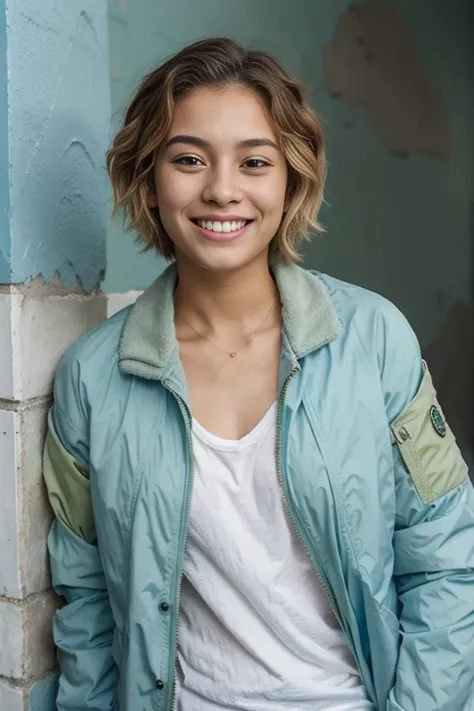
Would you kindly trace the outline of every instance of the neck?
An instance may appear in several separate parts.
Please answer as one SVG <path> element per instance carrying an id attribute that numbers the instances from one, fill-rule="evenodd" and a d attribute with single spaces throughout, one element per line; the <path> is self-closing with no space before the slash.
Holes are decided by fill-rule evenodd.
<path id="1" fill-rule="evenodd" d="M 279 311 L 279 296 L 278 289 L 271 275 L 266 253 L 263 258 L 232 272 L 218 273 L 203 269 L 183 260 L 178 260 L 178 284 L 175 297 L 176 311 L 180 311 L 195 324 L 211 331 L 222 329 L 227 326 L 244 328 L 269 309 L 275 299 L 275 312 Z"/>

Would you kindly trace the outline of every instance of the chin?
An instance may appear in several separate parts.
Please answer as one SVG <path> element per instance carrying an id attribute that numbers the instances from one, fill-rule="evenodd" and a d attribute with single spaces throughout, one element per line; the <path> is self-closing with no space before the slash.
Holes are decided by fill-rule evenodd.
<path id="1" fill-rule="evenodd" d="M 229 273 L 240 269 L 254 260 L 250 259 L 245 259 L 222 255 L 222 257 L 208 258 L 201 258 L 194 260 L 197 265 L 210 272 L 217 273 Z"/>
<path id="2" fill-rule="evenodd" d="M 222 245 L 216 246 L 210 245 L 196 250 L 190 249 L 182 250 L 181 258 L 191 263 L 204 270 L 215 273 L 227 273 L 239 270 L 254 262 L 258 261 L 266 256 L 268 251 L 267 245 L 264 245 L 260 251 L 256 253 L 247 249 L 242 249 L 243 245 L 236 245 Z M 177 254 L 177 261 L 180 262 L 180 258 Z"/>

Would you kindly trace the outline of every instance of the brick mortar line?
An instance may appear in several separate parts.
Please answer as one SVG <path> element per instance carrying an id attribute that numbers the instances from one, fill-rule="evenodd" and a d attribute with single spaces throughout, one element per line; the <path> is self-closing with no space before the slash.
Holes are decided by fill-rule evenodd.
<path id="1" fill-rule="evenodd" d="M 50 296 L 62 296 L 66 297 L 74 296 L 81 297 L 86 300 L 92 299 L 95 297 L 105 295 L 101 288 L 101 283 L 97 284 L 93 290 L 87 292 L 82 286 L 70 287 L 72 288 L 62 286 L 60 282 L 50 283 L 45 283 L 43 280 L 36 278 L 32 283 L 28 284 L 19 283 L 11 284 L 0 283 L 0 294 L 21 295 L 32 298 L 44 298 Z"/>
<path id="2" fill-rule="evenodd" d="M 23 400 L 13 400 L 2 398 L 0 398 L 0 411 L 7 411 L 22 412 L 33 408 L 38 405 L 46 404 L 52 400 L 52 394 L 53 393 Z"/>
<path id="3" fill-rule="evenodd" d="M 8 677 L 0 674 L 0 682 L 7 682 L 9 686 L 19 691 L 24 691 L 28 690 L 33 686 L 44 681 L 46 681 L 54 676 L 58 671 L 58 667 L 55 666 L 48 669 L 39 676 L 31 676 L 24 679 L 20 679 L 16 677 Z"/>
<path id="4" fill-rule="evenodd" d="M 12 604 L 18 607 L 24 607 L 28 604 L 36 599 L 41 596 L 46 597 L 50 594 L 56 595 L 52 587 L 50 587 L 45 589 L 28 595 L 20 599 L 7 597 L 7 596 L 0 595 L 0 605 L 3 603 L 8 604 Z M 59 600 L 62 598 L 58 598 Z"/>

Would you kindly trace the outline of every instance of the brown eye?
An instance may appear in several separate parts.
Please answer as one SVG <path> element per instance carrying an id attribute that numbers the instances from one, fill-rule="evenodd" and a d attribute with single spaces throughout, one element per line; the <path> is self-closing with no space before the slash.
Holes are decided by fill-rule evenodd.
<path id="1" fill-rule="evenodd" d="M 265 167 L 269 165 L 269 163 L 268 163 L 262 159 L 258 159 L 254 158 L 256 159 L 250 159 L 245 162 L 244 165 L 246 167 L 253 170 L 258 169 Z"/>
<path id="2" fill-rule="evenodd" d="M 202 163 L 199 159 L 194 156 L 183 156 L 173 161 L 173 163 L 187 166 L 191 167 L 195 167 L 201 165 L 202 165 Z"/>

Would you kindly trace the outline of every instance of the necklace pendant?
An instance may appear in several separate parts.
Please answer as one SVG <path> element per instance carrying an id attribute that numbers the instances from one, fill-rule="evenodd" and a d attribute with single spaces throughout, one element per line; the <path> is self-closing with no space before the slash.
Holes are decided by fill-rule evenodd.
<path id="1" fill-rule="evenodd" d="M 229 354 L 231 358 L 235 358 L 237 355 L 237 353 L 236 352 L 232 352 Z"/>

